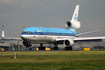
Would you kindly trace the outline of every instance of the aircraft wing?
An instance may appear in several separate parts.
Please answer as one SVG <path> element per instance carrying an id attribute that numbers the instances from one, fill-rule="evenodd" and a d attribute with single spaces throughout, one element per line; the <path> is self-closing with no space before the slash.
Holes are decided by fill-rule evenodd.
<path id="1" fill-rule="evenodd" d="M 18 41 L 22 41 L 22 39 L 21 38 L 11 37 L 4 37 L 0 40 L 7 41 L 13 41 L 11 40 Z"/>
<path id="2" fill-rule="evenodd" d="M 102 41 L 102 39 L 105 39 L 105 36 L 101 36 L 103 37 L 79 37 L 67 38 L 59 38 L 55 40 L 58 41 L 62 41 L 71 39 L 72 40 L 75 42 L 82 41 L 82 42 L 87 41 L 92 41 L 97 42 L 98 41 Z"/>
<path id="3" fill-rule="evenodd" d="M 78 34 L 75 36 L 80 36 L 92 33 L 100 31 L 101 30 L 94 30 L 96 31 L 91 31 L 83 33 Z"/>
<path id="4" fill-rule="evenodd" d="M 75 42 L 80 41 L 102 41 L 102 39 L 105 39 L 105 36 L 101 36 L 103 37 L 75 37 L 74 40 Z"/>

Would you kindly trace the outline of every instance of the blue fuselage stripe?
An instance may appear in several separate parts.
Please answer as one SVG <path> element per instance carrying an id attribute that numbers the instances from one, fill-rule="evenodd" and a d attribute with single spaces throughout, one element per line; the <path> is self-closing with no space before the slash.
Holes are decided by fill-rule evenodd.
<path id="1" fill-rule="evenodd" d="M 51 33 L 39 32 L 32 32 L 28 33 L 23 33 L 20 35 L 44 35 L 57 36 L 76 36 L 76 34 L 66 33 Z"/>
<path id="2" fill-rule="evenodd" d="M 43 35 L 56 36 L 76 36 L 76 34 L 79 34 L 75 31 L 74 31 L 67 29 L 57 28 L 53 28 L 39 27 L 29 27 L 25 29 L 24 29 L 22 33 L 22 35 Z"/>

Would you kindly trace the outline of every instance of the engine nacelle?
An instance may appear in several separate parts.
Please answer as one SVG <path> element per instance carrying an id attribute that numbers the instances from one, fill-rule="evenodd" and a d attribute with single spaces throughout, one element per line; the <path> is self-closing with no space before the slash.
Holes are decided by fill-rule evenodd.
<path id="1" fill-rule="evenodd" d="M 64 40 L 63 44 L 65 45 L 63 46 L 70 46 L 74 45 L 74 41 L 71 39 L 67 40 Z"/>
<path id="2" fill-rule="evenodd" d="M 67 21 L 65 26 L 70 29 L 74 29 L 75 30 L 80 28 L 81 27 L 81 23 L 78 21 Z"/>
<path id="3" fill-rule="evenodd" d="M 26 41 L 24 41 L 22 42 L 25 47 L 29 47 L 33 45 L 32 44 Z"/>

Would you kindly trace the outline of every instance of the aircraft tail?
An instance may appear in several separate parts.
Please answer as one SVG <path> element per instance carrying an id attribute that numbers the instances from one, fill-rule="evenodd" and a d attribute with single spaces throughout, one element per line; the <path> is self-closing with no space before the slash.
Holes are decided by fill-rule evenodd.
<path id="1" fill-rule="evenodd" d="M 76 7 L 74 13 L 72 17 L 72 21 L 77 21 L 78 19 L 79 7 L 79 5 L 76 5 Z"/>
<path id="2" fill-rule="evenodd" d="M 5 37 L 4 32 L 3 30 L 2 33 L 2 38 Z"/>
<path id="3" fill-rule="evenodd" d="M 70 29 L 70 30 L 74 30 L 74 31 L 80 28 L 81 26 L 81 22 L 79 21 L 78 20 L 79 6 L 80 5 L 76 5 L 76 7 L 73 14 L 72 19 L 66 22 L 66 27 Z"/>

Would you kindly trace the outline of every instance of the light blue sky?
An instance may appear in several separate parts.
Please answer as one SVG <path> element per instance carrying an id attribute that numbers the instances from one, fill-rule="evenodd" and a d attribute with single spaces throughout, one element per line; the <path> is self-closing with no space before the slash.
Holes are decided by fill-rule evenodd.
<path id="1" fill-rule="evenodd" d="M 1 31 L 3 30 L 2 25 L 4 25 L 5 35 L 7 36 L 20 37 L 20 35 L 22 31 L 25 27 L 31 26 L 40 27 L 40 26 L 45 27 L 52 27 L 65 28 L 65 25 L 66 21 L 71 19 L 76 5 L 80 5 L 79 17 L 79 21 L 81 21 L 82 27 L 78 30 L 76 30 L 80 33 L 83 32 L 96 30 L 100 30 L 100 32 L 93 33 L 86 36 L 105 36 L 105 0 L 0 0 L 0 38 L 1 36 Z"/>

